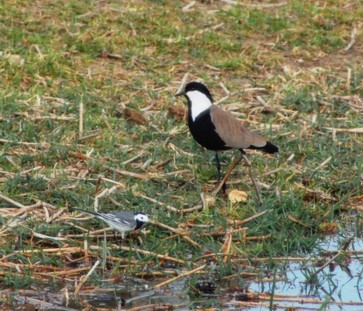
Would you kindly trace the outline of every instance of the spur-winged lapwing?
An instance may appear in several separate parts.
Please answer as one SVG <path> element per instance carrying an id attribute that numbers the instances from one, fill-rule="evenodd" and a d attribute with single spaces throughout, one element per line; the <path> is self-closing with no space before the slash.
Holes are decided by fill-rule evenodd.
<path id="1" fill-rule="evenodd" d="M 148 215 L 140 212 L 135 212 L 123 211 L 108 213 L 94 212 L 76 208 L 72 208 L 69 210 L 74 211 L 74 210 L 83 212 L 94 216 L 100 219 L 105 222 L 111 227 L 121 233 L 122 239 L 124 239 L 126 232 L 137 230 L 141 228 L 145 224 L 149 221 Z"/>
<path id="2" fill-rule="evenodd" d="M 177 96 L 184 95 L 188 103 L 188 124 L 191 134 L 198 143 L 205 148 L 216 152 L 217 172 L 217 183 L 220 179 L 220 161 L 218 156 L 218 152 L 233 149 L 239 149 L 242 157 L 246 159 L 244 149 L 254 149 L 261 150 L 267 153 L 273 154 L 278 152 L 278 147 L 267 141 L 259 135 L 252 132 L 245 127 L 240 120 L 236 119 L 230 112 L 224 110 L 213 104 L 213 99 L 211 94 L 206 86 L 199 82 L 191 82 L 186 85 L 185 90 L 175 95 Z M 225 183 L 222 188 L 225 190 Z"/>

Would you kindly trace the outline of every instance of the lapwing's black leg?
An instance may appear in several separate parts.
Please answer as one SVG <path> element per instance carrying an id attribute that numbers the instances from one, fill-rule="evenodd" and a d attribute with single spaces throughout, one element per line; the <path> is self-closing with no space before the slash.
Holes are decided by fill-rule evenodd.
<path id="1" fill-rule="evenodd" d="M 217 184 L 219 183 L 220 179 L 220 173 L 221 167 L 219 157 L 217 152 L 216 151 L 215 155 L 217 170 Z"/>
<path id="2" fill-rule="evenodd" d="M 220 180 L 220 176 L 221 166 L 218 154 L 218 151 L 217 153 L 216 151 L 215 156 L 217 167 L 217 187 L 219 184 Z M 224 182 L 222 186 L 222 190 L 224 194 L 226 191 L 226 183 Z"/>
<path id="3" fill-rule="evenodd" d="M 252 181 L 253 185 L 255 189 L 256 194 L 259 206 L 260 205 L 262 205 L 262 201 L 259 193 L 257 185 L 253 176 L 252 168 L 252 164 L 247 157 L 245 153 L 242 149 L 240 149 L 241 153 L 241 159 L 242 157 L 245 161 L 247 165 L 250 177 Z"/>

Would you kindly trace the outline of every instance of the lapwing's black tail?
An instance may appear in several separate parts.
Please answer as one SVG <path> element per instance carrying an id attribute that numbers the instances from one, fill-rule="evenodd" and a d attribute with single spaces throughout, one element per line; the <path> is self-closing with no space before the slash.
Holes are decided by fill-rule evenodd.
<path id="1" fill-rule="evenodd" d="M 264 152 L 272 154 L 276 153 L 280 152 L 279 151 L 278 147 L 273 144 L 269 142 L 267 142 L 265 146 L 262 149 Z"/>
<path id="2" fill-rule="evenodd" d="M 273 144 L 269 142 L 266 142 L 266 145 L 262 147 L 258 147 L 252 146 L 248 148 L 253 149 L 254 149 L 263 151 L 270 154 L 278 153 L 279 151 L 278 147 Z"/>

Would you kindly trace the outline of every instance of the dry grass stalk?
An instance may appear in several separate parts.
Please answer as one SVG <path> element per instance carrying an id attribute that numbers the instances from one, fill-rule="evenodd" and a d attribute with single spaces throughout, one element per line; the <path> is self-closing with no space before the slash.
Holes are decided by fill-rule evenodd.
<path id="1" fill-rule="evenodd" d="M 95 132 L 85 136 L 79 137 L 78 142 L 83 142 L 90 139 L 97 137 L 102 135 L 102 132 L 100 131 L 95 131 Z"/>
<path id="2" fill-rule="evenodd" d="M 122 60 L 125 58 L 122 55 L 114 53 L 110 53 L 106 51 L 102 51 L 99 56 L 99 57 L 104 58 L 108 58 L 114 60 Z"/>
<path id="3" fill-rule="evenodd" d="M 225 234 L 225 237 L 224 242 L 221 248 L 221 251 L 224 255 L 223 259 L 223 263 L 226 263 L 228 260 L 231 249 L 232 241 L 232 230 L 229 228 L 228 228 Z"/>
<path id="4" fill-rule="evenodd" d="M 294 222 L 304 227 L 308 228 L 311 227 L 307 225 L 297 219 L 291 215 L 288 215 L 288 219 L 289 219 Z"/>
<path id="5" fill-rule="evenodd" d="M 133 177 L 138 179 L 145 180 L 149 179 L 148 175 L 144 174 L 141 174 L 128 171 L 124 170 L 116 169 L 105 165 L 104 168 L 113 172 L 117 174 L 123 175 L 124 176 Z"/>
<path id="6" fill-rule="evenodd" d="M 17 295 L 16 300 L 22 303 L 23 304 L 29 306 L 26 308 L 30 308 L 32 311 L 34 307 L 30 307 L 30 305 L 35 305 L 39 307 L 39 309 L 35 308 L 35 310 L 61 310 L 59 309 L 70 311 L 76 311 L 76 309 L 70 308 L 61 308 L 56 304 L 42 300 L 27 296 Z"/>
<path id="7" fill-rule="evenodd" d="M 32 205 L 23 207 L 14 214 L 13 215 L 14 217 L 19 216 L 23 214 L 34 210 L 40 207 L 46 207 L 45 202 L 38 201 L 38 202 Z"/>
<path id="8" fill-rule="evenodd" d="M 194 241 L 188 236 L 186 232 L 179 230 L 181 229 L 176 229 L 172 227 L 171 227 L 159 222 L 151 220 L 149 220 L 150 223 L 158 226 L 169 230 L 179 235 L 185 240 L 189 243 L 196 247 L 201 248 L 201 245 Z"/>
<path id="9" fill-rule="evenodd" d="M 89 267 L 84 267 L 73 269 L 67 269 L 58 271 L 54 271 L 54 266 L 53 268 L 52 266 L 53 270 L 49 270 L 49 272 L 45 273 L 37 273 L 40 275 L 52 278 L 52 277 L 57 276 L 65 276 L 78 275 L 83 272 L 89 270 Z"/>
<path id="10" fill-rule="evenodd" d="M 99 176 L 102 181 L 103 179 L 103 181 L 111 183 L 116 185 L 120 187 L 119 188 L 125 189 L 127 188 L 125 184 L 119 182 L 111 179 L 110 178 L 106 178 L 102 176 Z"/>
<path id="11" fill-rule="evenodd" d="M 97 213 L 98 210 L 99 204 L 99 199 L 105 197 L 105 196 L 109 196 L 119 188 L 119 186 L 114 185 L 116 186 L 112 186 L 114 187 L 104 189 L 102 192 L 95 196 L 94 205 L 94 209 Z"/>
<path id="12" fill-rule="evenodd" d="M 353 29 L 351 33 L 350 40 L 350 41 L 346 47 L 344 49 L 345 52 L 347 52 L 352 48 L 356 41 L 356 36 L 358 32 L 358 28 L 357 27 L 353 27 Z"/>
<path id="13" fill-rule="evenodd" d="M 334 131 L 338 133 L 351 133 L 362 134 L 363 132 L 363 128 L 355 128 L 347 129 L 339 128 L 325 127 L 325 129 L 330 131 Z"/>
<path id="14" fill-rule="evenodd" d="M 258 262 L 271 260 L 278 261 L 289 261 L 296 262 L 300 261 L 304 262 L 311 261 L 317 261 L 321 259 L 317 257 L 256 257 L 254 258 L 239 258 L 234 261 L 247 262 L 251 262 L 255 261 Z"/>
<path id="15" fill-rule="evenodd" d="M 174 305 L 167 304 L 163 304 L 162 306 L 159 303 L 155 304 L 151 304 L 140 306 L 138 306 L 131 308 L 126 309 L 129 311 L 152 311 L 156 310 L 161 311 L 166 311 L 173 310 L 180 307 L 184 307 L 187 305 L 185 304 L 178 305 L 172 304 Z M 215 311 L 213 310 L 208 310 L 211 311 Z M 119 309 L 117 310 L 122 310 L 120 309 Z"/>
<path id="16" fill-rule="evenodd" d="M 186 5 L 182 8 L 182 12 L 183 12 L 185 13 L 193 10 L 192 8 L 195 4 L 196 2 L 195 1 L 191 1 L 190 3 Z"/>
<path id="17" fill-rule="evenodd" d="M 80 278 L 79 283 L 75 289 L 74 294 L 77 296 L 80 290 L 83 285 L 87 280 L 89 277 L 101 262 L 101 260 L 97 260 L 93 266 L 86 275 Z"/>
<path id="18" fill-rule="evenodd" d="M 223 186 L 226 182 L 233 170 L 241 160 L 241 157 L 237 158 L 233 161 L 233 162 L 226 174 L 222 180 L 213 192 L 213 196 L 214 194 L 215 196 L 219 193 Z"/>
<path id="19" fill-rule="evenodd" d="M 0 229 L 0 236 L 4 235 L 7 232 L 12 230 L 12 228 L 20 226 L 25 220 L 27 218 L 27 214 L 26 213 L 22 215 L 18 217 L 17 217 L 14 219 L 12 219 L 7 223 Z"/>
<path id="20" fill-rule="evenodd" d="M 242 273 L 238 273 L 226 276 L 222 278 L 222 279 L 226 280 L 231 279 L 238 277 L 251 277 L 255 278 L 259 276 L 259 273 L 253 272 L 240 272 Z"/>
<path id="21" fill-rule="evenodd" d="M 7 144 L 14 144 L 21 145 L 25 146 L 38 148 L 41 149 L 49 149 L 50 145 L 49 143 L 44 142 L 38 143 L 28 142 L 16 141 L 4 139 L 0 139 L 0 143 Z"/>
<path id="22" fill-rule="evenodd" d="M 287 2 L 269 3 L 245 3 L 240 1 L 232 0 L 223 0 L 221 1 L 232 5 L 237 5 L 255 8 L 273 8 L 285 6 L 287 5 Z"/>
<path id="23" fill-rule="evenodd" d="M 27 118 L 34 120 L 49 120 L 47 119 L 62 121 L 72 121 L 76 120 L 75 117 L 71 116 L 61 116 L 55 115 L 50 113 L 50 114 L 45 116 L 39 115 L 33 115 L 26 112 L 17 112 L 16 115 L 18 115 L 24 118 L 24 119 Z"/>
<path id="24" fill-rule="evenodd" d="M 303 296 L 291 297 L 291 295 L 274 293 L 273 298 L 274 301 L 281 301 L 294 302 L 306 304 L 319 304 L 319 305 L 323 302 L 319 299 L 313 299 L 308 296 Z M 355 302 L 347 301 L 337 301 L 331 300 L 330 299 L 329 304 L 340 305 L 348 305 L 363 306 L 363 302 L 359 301 L 353 301 Z M 271 295 L 267 293 L 257 294 L 259 293 L 255 293 L 253 294 L 257 295 L 257 299 L 262 300 L 271 300 Z"/>
<path id="25" fill-rule="evenodd" d="M 169 210 L 173 212 L 179 213 L 180 211 L 176 208 L 169 205 L 167 205 L 164 203 L 156 200 L 138 192 L 134 192 L 134 195 L 142 198 L 158 205 L 164 207 Z"/>
<path id="26" fill-rule="evenodd" d="M 41 249 L 23 250 L 18 250 L 13 253 L 17 253 L 22 254 L 27 255 L 25 254 L 40 253 L 42 252 L 47 253 L 55 253 L 58 255 L 60 255 L 64 253 L 84 253 L 84 249 L 80 247 L 64 247 L 60 248 L 45 248 Z"/>
<path id="27" fill-rule="evenodd" d="M 235 221 L 235 223 L 238 223 L 240 225 L 244 224 L 261 216 L 270 211 L 268 210 L 264 210 L 264 211 L 257 213 L 254 215 L 243 220 L 239 221 Z"/>
<path id="28" fill-rule="evenodd" d="M 188 169 L 184 169 L 186 170 L 179 170 L 162 174 L 152 174 L 151 177 L 153 179 L 161 179 L 170 176 L 175 176 L 185 174 L 189 174 L 191 171 Z"/>
<path id="29" fill-rule="evenodd" d="M 254 236 L 246 237 L 244 233 L 243 240 L 243 242 L 248 241 L 263 241 L 271 239 L 271 235 L 258 236 Z"/>
<path id="30" fill-rule="evenodd" d="M 255 190 L 258 203 L 261 207 L 262 203 L 262 202 L 257 185 L 253 175 L 252 167 L 252 163 L 249 160 L 245 154 L 242 154 L 242 157 L 245 161 L 246 162 L 250 177 Z"/>
<path id="31" fill-rule="evenodd" d="M 184 214 L 189 213 L 200 210 L 203 210 L 203 205 L 195 205 L 197 206 L 193 206 L 193 207 L 181 210 L 180 209 L 180 214 Z"/>
<path id="32" fill-rule="evenodd" d="M 352 237 L 346 241 L 340 251 L 329 260 L 318 269 L 316 270 L 314 274 L 309 277 L 311 278 L 315 276 L 319 273 L 332 262 L 339 257 L 342 253 L 346 251 L 346 250 L 349 246 L 353 239 Z"/>
<path id="33" fill-rule="evenodd" d="M 196 37 L 197 36 L 206 32 L 218 30 L 218 29 L 223 28 L 224 24 L 225 23 L 220 23 L 220 24 L 200 30 L 193 35 L 185 37 L 185 40 L 188 41 Z M 179 39 L 172 39 L 170 38 L 165 40 L 167 41 L 165 42 L 170 43 L 175 43 L 181 40 Z"/>
<path id="34" fill-rule="evenodd" d="M 82 99 L 79 105 L 79 139 L 81 139 L 83 135 L 84 121 L 83 119 L 84 115 L 84 107 Z"/>
<path id="35" fill-rule="evenodd" d="M 131 163 L 142 157 L 144 153 L 144 151 L 141 151 L 139 154 L 121 163 L 124 165 Z"/>
<path id="36" fill-rule="evenodd" d="M 177 94 L 179 94 L 184 88 L 186 84 L 187 80 L 189 76 L 189 72 L 186 72 L 183 77 L 181 81 L 180 85 L 176 93 Z"/>
<path id="37" fill-rule="evenodd" d="M 140 249 L 136 249 L 137 252 L 146 255 L 151 255 L 164 260 L 171 261 L 183 264 L 185 264 L 185 261 L 180 259 L 175 258 L 170 256 L 159 254 L 145 250 Z M 128 251 L 135 251 L 135 249 L 129 247 L 123 246 L 122 246 L 118 248 Z"/>
<path id="38" fill-rule="evenodd" d="M 230 97 L 230 94 L 227 95 L 214 102 L 215 105 L 219 105 L 220 104 L 226 100 Z"/>
<path id="39" fill-rule="evenodd" d="M 47 220 L 48 223 L 52 222 L 62 215 L 66 210 L 66 208 L 60 208 L 58 211 L 51 216 Z"/>
<path id="40" fill-rule="evenodd" d="M 28 208 L 26 206 L 8 197 L 0 193 L 0 199 L 1 199 L 15 206 L 20 208 L 24 209 Z"/>
<path id="41" fill-rule="evenodd" d="M 207 265 L 203 265 L 199 267 L 190 271 L 184 272 L 181 274 L 175 277 L 163 282 L 156 285 L 155 286 L 154 288 L 159 288 L 170 283 L 175 281 L 176 280 L 180 278 L 185 277 L 200 271 L 204 269 Z"/>
<path id="42" fill-rule="evenodd" d="M 67 241 L 68 239 L 64 237 L 54 237 L 39 233 L 35 232 L 36 231 L 31 230 L 33 235 L 38 238 L 47 240 L 51 240 L 60 242 L 63 241 Z"/>
<path id="43" fill-rule="evenodd" d="M 104 111 L 103 110 L 101 117 L 108 129 L 111 131 L 113 130 L 112 126 L 109 124 L 111 123 L 109 123 Z"/>

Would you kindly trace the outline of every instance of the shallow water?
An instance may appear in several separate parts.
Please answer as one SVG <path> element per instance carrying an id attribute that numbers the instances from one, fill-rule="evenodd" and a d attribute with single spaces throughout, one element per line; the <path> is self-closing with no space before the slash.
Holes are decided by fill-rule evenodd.
<path id="1" fill-rule="evenodd" d="M 182 278 L 159 289 L 153 289 L 153 286 L 162 281 L 147 281 L 137 278 L 125 277 L 121 282 L 104 282 L 96 286 L 87 286 L 87 282 L 82 288 L 78 300 L 73 299 L 73 293 L 69 292 L 68 299 L 65 288 L 73 289 L 73 284 L 63 284 L 57 288 L 44 288 L 40 290 L 25 290 L 14 296 L 14 309 L 25 307 L 34 306 L 47 310 L 78 310 L 82 308 L 109 310 L 190 310 L 205 308 L 216 308 L 210 310 L 270 310 L 270 302 L 276 310 L 284 310 L 295 307 L 299 310 L 345 310 L 350 311 L 363 310 L 363 285 L 361 279 L 363 272 L 363 241 L 358 239 L 349 245 L 350 256 L 341 257 L 315 275 L 317 269 L 336 253 L 330 254 L 317 264 L 315 260 L 304 260 L 287 262 L 276 268 L 276 280 L 247 281 L 242 278 L 216 283 L 216 291 L 212 288 L 211 293 L 196 295 L 190 289 L 190 278 Z M 322 250 L 329 251 L 336 251 L 340 249 L 342 243 L 334 237 L 321 242 L 316 252 L 316 257 Z M 246 296 L 247 289 L 258 294 L 269 293 L 254 300 Z M 269 299 L 272 292 L 274 298 L 272 303 Z M 273 278 L 274 272 L 269 272 Z"/>

